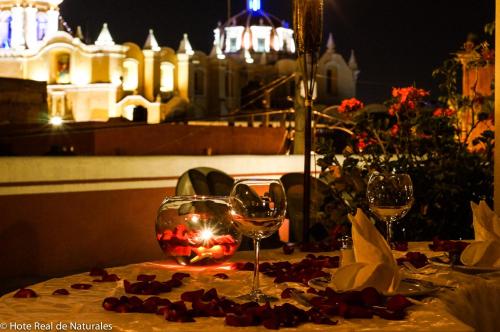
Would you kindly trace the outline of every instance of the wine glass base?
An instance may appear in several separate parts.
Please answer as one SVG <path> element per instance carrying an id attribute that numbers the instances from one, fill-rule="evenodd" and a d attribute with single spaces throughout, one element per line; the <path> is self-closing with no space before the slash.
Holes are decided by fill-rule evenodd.
<path id="1" fill-rule="evenodd" d="M 264 294 L 261 290 L 257 290 L 244 295 L 239 296 L 235 299 L 242 301 L 253 301 L 258 303 L 273 302 L 280 300 L 276 297 Z"/>

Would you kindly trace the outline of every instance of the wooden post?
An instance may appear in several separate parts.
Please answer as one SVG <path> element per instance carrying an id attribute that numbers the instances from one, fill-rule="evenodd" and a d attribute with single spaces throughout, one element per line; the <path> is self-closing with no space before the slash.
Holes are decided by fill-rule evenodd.
<path id="1" fill-rule="evenodd" d="M 500 154 L 498 141 L 496 138 L 500 137 L 500 86 L 497 84 L 495 84 L 495 119 L 495 137 L 496 145 L 494 157 L 494 208 L 496 213 L 500 215 Z M 495 40 L 495 49 L 500 45 L 500 0 L 496 0 Z M 496 79 L 500 77 L 500 53 L 495 50 L 495 81 L 498 82 Z"/>

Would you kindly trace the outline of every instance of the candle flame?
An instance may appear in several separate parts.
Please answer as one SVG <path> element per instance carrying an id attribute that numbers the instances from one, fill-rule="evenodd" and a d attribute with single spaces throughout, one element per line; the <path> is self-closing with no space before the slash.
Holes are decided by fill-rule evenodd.
<path id="1" fill-rule="evenodd" d="M 200 239 L 204 241 L 208 241 L 212 238 L 214 234 L 213 234 L 212 230 L 208 229 L 205 229 L 201 231 L 200 235 Z"/>

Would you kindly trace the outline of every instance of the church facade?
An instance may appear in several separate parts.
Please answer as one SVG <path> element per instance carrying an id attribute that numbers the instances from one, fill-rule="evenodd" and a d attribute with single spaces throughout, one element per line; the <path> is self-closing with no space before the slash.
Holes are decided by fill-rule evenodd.
<path id="1" fill-rule="evenodd" d="M 47 82 L 47 100 L 49 117 L 57 117 L 69 121 L 107 121 L 111 118 L 123 117 L 132 120 L 138 105 L 147 110 L 147 123 L 157 123 L 176 117 L 191 119 L 215 119 L 237 113 L 242 110 L 292 108 L 300 79 L 297 74 L 293 33 L 287 23 L 264 11 L 259 0 L 248 0 L 246 9 L 215 27 L 213 49 L 209 54 L 194 50 L 186 33 L 176 50 L 159 45 L 151 29 L 142 48 L 135 43 L 116 44 L 106 23 L 94 43 L 85 43 L 80 27 L 73 35 L 64 29 L 58 7 L 63 0 L 0 0 L 0 76 Z M 337 52 L 331 35 L 318 67 L 317 102 L 330 105 L 355 96 L 358 68 L 353 54 L 348 62 Z"/>

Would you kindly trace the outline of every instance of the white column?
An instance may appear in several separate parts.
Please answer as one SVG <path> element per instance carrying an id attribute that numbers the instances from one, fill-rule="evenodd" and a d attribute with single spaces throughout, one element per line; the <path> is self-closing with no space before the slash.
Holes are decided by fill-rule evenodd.
<path id="1" fill-rule="evenodd" d="M 36 46 L 37 42 L 37 8 L 31 7 L 26 7 L 25 10 L 25 38 L 26 44 L 28 48 L 32 48 Z"/>
<path id="2" fill-rule="evenodd" d="M 150 101 L 154 101 L 156 97 L 154 91 L 155 93 L 155 84 L 157 81 L 155 78 L 155 52 L 151 50 L 143 50 L 144 58 L 144 94 L 145 98 Z"/>
<path id="3" fill-rule="evenodd" d="M 494 206 L 496 214 L 500 214 L 500 154 L 497 146 L 494 156 Z M 497 139 L 500 135 L 500 122 L 498 119 L 500 119 L 500 86 L 497 85 L 495 88 L 495 117 L 497 120 L 495 122 L 495 140 L 496 142 L 500 141 L 499 139 Z M 500 0 L 496 0 L 496 10 L 495 45 L 500 45 Z M 500 77 L 500 52 L 495 52 L 495 77 Z"/>
<path id="4" fill-rule="evenodd" d="M 189 101 L 189 54 L 179 53 L 181 54 L 177 54 L 178 64 L 177 62 L 178 83 L 178 87 L 179 95 Z"/>
<path id="5" fill-rule="evenodd" d="M 25 49 L 24 30 L 24 9 L 20 6 L 16 6 L 11 9 L 12 14 L 11 29 L 11 47 L 15 49 Z"/>
<path id="6" fill-rule="evenodd" d="M 58 31 L 59 23 L 59 11 L 55 9 L 50 9 L 47 13 L 47 27 L 46 36 L 50 36 L 54 34 Z"/>

